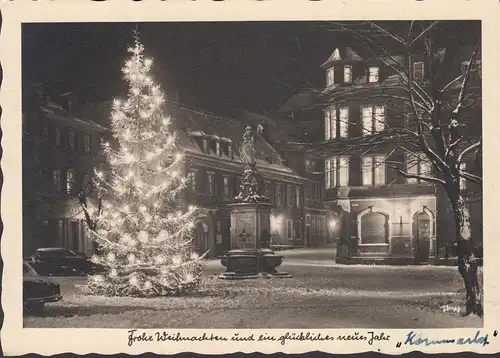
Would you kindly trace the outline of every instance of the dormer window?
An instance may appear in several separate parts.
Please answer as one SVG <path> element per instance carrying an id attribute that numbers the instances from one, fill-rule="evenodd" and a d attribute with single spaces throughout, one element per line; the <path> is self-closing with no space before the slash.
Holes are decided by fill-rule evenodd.
<path id="1" fill-rule="evenodd" d="M 344 68 L 344 83 L 352 83 L 352 66 L 350 65 L 345 65 Z"/>
<path id="2" fill-rule="evenodd" d="M 205 153 L 209 153 L 209 147 L 208 138 L 203 138 L 203 152 Z"/>
<path id="3" fill-rule="evenodd" d="M 370 83 L 374 83 L 379 81 L 379 67 L 373 66 L 368 68 L 368 82 Z"/>
<path id="4" fill-rule="evenodd" d="M 327 70 L 327 78 L 326 80 L 327 86 L 330 86 L 334 84 L 334 69 L 333 67 Z"/>
<path id="5" fill-rule="evenodd" d="M 216 154 L 217 156 L 221 156 L 221 145 L 220 141 L 216 141 L 215 146 L 216 144 Z"/>
<path id="6" fill-rule="evenodd" d="M 414 62 L 413 65 L 413 79 L 416 80 L 422 80 L 424 77 L 424 62 L 420 61 L 418 62 Z"/>

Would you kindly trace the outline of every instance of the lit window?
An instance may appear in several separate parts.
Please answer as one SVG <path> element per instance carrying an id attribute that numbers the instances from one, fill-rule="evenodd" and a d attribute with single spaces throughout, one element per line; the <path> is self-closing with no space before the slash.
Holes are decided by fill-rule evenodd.
<path id="1" fill-rule="evenodd" d="M 361 110 L 362 122 L 362 134 L 365 135 L 372 134 L 373 124 L 373 107 L 371 106 L 363 106 Z"/>
<path id="2" fill-rule="evenodd" d="M 75 187 L 75 181 L 76 177 L 75 170 L 71 169 L 68 169 L 66 173 L 66 191 L 68 195 L 74 194 L 74 189 L 75 191 L 74 185 Z"/>
<path id="3" fill-rule="evenodd" d="M 337 108 L 334 106 L 325 110 L 325 139 L 328 140 L 337 138 L 337 127 L 339 127 L 339 132 L 340 138 L 344 138 L 348 137 L 349 119 L 349 107 L 341 107 L 339 110 L 339 116 L 337 116 Z"/>
<path id="4" fill-rule="evenodd" d="M 340 119 L 339 123 L 340 137 L 343 138 L 349 137 L 348 136 L 349 114 L 349 108 L 347 107 L 342 107 L 340 110 Z"/>
<path id="5" fill-rule="evenodd" d="M 221 143 L 218 141 L 216 141 L 216 154 L 217 156 L 221 156 Z"/>
<path id="6" fill-rule="evenodd" d="M 384 130 L 386 121 L 385 110 L 385 105 L 366 105 L 361 107 L 362 135 L 368 135 L 380 132 Z"/>
<path id="7" fill-rule="evenodd" d="M 374 83 L 379 81 L 379 67 L 369 67 L 368 72 L 368 80 L 370 83 Z"/>
<path id="8" fill-rule="evenodd" d="M 423 153 L 412 153 L 406 152 L 405 155 L 406 168 L 406 172 L 411 175 L 418 175 L 429 176 L 432 174 L 432 170 L 431 163 L 427 159 L 426 155 Z M 407 178 L 407 183 L 427 183 L 423 180 L 418 178 Z"/>
<path id="9" fill-rule="evenodd" d="M 416 80 L 422 80 L 424 77 L 424 62 L 420 61 L 418 62 L 414 62 L 413 65 L 413 79 Z"/>
<path id="10" fill-rule="evenodd" d="M 385 158 L 383 155 L 377 155 L 375 156 L 364 156 L 362 159 L 362 185 L 367 186 L 371 186 L 373 185 L 378 186 L 385 185 L 386 181 L 386 177 Z"/>
<path id="11" fill-rule="evenodd" d="M 293 239 L 294 234 L 293 225 L 293 221 L 289 219 L 287 219 L 287 225 L 286 236 L 289 240 Z"/>
<path id="12" fill-rule="evenodd" d="M 296 201 L 296 207 L 301 207 L 301 188 L 300 186 L 296 186 L 296 193 L 295 197 Z"/>
<path id="13" fill-rule="evenodd" d="M 224 199 L 228 199 L 229 197 L 229 178 L 227 176 L 223 176 L 223 195 Z"/>
<path id="14" fill-rule="evenodd" d="M 352 81 L 352 66 L 350 65 L 345 65 L 344 68 L 344 82 L 347 83 L 351 83 Z"/>
<path id="15" fill-rule="evenodd" d="M 331 86 L 334 82 L 334 68 L 329 68 L 327 72 L 327 86 Z"/>
<path id="16" fill-rule="evenodd" d="M 338 186 L 348 186 L 349 176 L 349 162 L 348 157 L 333 157 L 325 161 L 325 170 L 326 174 L 325 181 L 325 188 L 332 188 Z"/>
<path id="17" fill-rule="evenodd" d="M 335 139 L 336 137 L 337 122 L 336 109 L 333 107 L 329 108 L 325 111 L 325 138 L 326 140 Z"/>

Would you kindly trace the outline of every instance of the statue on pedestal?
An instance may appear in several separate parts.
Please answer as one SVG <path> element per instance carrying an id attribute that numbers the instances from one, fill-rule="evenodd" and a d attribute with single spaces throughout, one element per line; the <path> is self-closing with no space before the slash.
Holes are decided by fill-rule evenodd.
<path id="1" fill-rule="evenodd" d="M 257 151 L 256 144 L 256 134 L 251 126 L 246 126 L 240 154 L 246 165 L 243 175 L 243 178 L 239 188 L 238 194 L 234 199 L 239 202 L 258 203 L 265 203 L 270 201 L 270 199 L 262 193 L 262 179 L 257 170 L 256 163 L 256 155 Z M 259 125 L 257 129 L 257 134 L 262 134 L 262 126 Z"/>

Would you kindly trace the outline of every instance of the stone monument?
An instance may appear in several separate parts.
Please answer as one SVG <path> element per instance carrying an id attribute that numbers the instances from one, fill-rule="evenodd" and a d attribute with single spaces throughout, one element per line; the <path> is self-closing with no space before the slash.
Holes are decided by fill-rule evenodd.
<path id="1" fill-rule="evenodd" d="M 282 263 L 283 257 L 275 255 L 269 246 L 270 232 L 270 213 L 272 206 L 269 198 L 262 193 L 262 179 L 256 167 L 256 134 L 251 126 L 247 126 L 244 134 L 240 154 L 246 165 L 243 175 L 243 179 L 233 203 L 228 205 L 232 208 L 231 214 L 230 251 L 221 257 L 221 263 L 227 270 L 218 277 L 222 279 L 246 279 L 262 277 L 292 277 L 287 273 L 280 273 L 275 270 Z M 258 126 L 257 135 L 262 127 Z"/>

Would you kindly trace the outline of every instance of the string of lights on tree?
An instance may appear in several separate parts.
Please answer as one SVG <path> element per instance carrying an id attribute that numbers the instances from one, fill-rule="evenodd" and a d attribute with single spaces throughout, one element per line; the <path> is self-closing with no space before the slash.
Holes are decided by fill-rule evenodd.
<path id="1" fill-rule="evenodd" d="M 149 74 L 154 61 L 143 56 L 144 49 L 136 32 L 134 45 L 127 50 L 132 54 L 122 69 L 125 78 L 129 85 L 129 92 L 127 101 L 115 100 L 112 108 L 111 125 L 113 136 L 118 143 L 117 151 L 108 143 L 104 143 L 104 152 L 111 169 L 109 173 L 96 172 L 95 184 L 103 200 L 103 208 L 99 218 L 99 227 L 89 235 L 100 245 L 100 254 L 93 257 L 95 263 L 102 264 L 109 269 L 104 274 L 90 276 L 87 286 L 91 293 L 112 296 L 134 296 L 149 297 L 179 294 L 195 289 L 200 283 L 202 271 L 201 257 L 192 250 L 197 207 L 183 208 L 179 196 L 191 178 L 185 176 L 183 154 L 176 146 L 176 133 L 171 128 L 171 118 L 164 116 L 164 95 L 160 87 L 154 83 Z"/>

